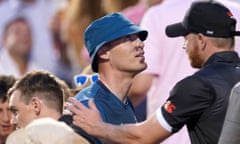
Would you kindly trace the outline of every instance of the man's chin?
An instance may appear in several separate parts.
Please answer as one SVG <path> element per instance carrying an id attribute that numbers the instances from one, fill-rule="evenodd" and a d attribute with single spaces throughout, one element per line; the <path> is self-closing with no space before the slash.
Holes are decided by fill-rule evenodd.
<path id="1" fill-rule="evenodd" d="M 3 132 L 0 134 L 2 137 L 6 137 L 13 132 L 13 130 L 11 131 Z"/>

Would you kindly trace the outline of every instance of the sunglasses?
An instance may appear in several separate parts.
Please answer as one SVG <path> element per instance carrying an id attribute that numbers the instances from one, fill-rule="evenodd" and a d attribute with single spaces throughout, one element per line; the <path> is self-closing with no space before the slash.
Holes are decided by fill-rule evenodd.
<path id="1" fill-rule="evenodd" d="M 76 86 L 82 86 L 86 84 L 87 84 L 88 80 L 90 80 L 91 84 L 97 81 L 98 79 L 98 75 L 99 74 L 95 73 L 90 75 L 84 74 L 79 74 L 74 76 L 74 82 Z"/>

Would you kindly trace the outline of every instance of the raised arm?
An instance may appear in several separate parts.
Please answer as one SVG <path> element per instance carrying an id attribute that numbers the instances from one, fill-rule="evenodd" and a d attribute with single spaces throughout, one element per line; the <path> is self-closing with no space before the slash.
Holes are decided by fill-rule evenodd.
<path id="1" fill-rule="evenodd" d="M 162 141 L 166 138 L 171 135 L 171 133 L 164 129 L 160 124 L 157 118 L 156 114 L 152 115 L 150 118 L 143 122 L 135 124 L 127 124 L 119 126 L 106 123 L 102 121 L 100 114 L 93 101 L 94 100 L 89 100 L 89 108 L 86 107 L 73 98 L 68 99 L 74 105 L 68 105 L 67 108 L 74 114 L 73 118 L 74 122 L 74 124 L 84 129 L 84 130 L 90 134 L 105 140 L 106 141 L 110 141 L 124 144 L 128 143 L 129 144 L 134 144 L 145 143 L 149 144 L 154 143 L 158 143 Z"/>

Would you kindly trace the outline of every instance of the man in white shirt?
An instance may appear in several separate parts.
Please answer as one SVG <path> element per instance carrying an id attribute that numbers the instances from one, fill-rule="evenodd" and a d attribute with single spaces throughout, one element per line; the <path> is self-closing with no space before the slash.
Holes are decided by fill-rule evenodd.
<path id="1" fill-rule="evenodd" d="M 40 68 L 32 61 L 30 56 L 32 48 L 32 38 L 31 29 L 27 21 L 22 17 L 17 17 L 11 21 L 6 25 L 5 30 L 3 36 L 3 46 L 0 53 L 0 74 L 13 75 L 16 77 L 20 77 L 27 72 L 36 69 Z"/>
<path id="2" fill-rule="evenodd" d="M 49 30 L 49 21 L 51 17 L 54 12 L 54 9 L 53 0 L 2 0 L 4 1 L 0 3 L 0 12 L 1 16 L 0 27 L 0 37 L 2 37 L 3 33 L 4 26 L 12 19 L 17 15 L 21 14 L 22 15 L 27 19 L 32 30 L 32 39 L 34 42 L 32 45 L 32 53 L 31 51 L 32 58 L 40 67 L 47 70 L 52 72 L 54 68 L 52 67 L 55 65 L 56 61 L 56 54 L 54 54 L 54 52 L 51 34 Z M 0 45 L 2 48 L 2 43 L 0 40 Z"/>

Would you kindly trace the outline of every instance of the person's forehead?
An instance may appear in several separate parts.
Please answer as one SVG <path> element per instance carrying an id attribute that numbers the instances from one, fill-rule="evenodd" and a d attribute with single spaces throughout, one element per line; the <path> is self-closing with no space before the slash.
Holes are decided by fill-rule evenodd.
<path id="1" fill-rule="evenodd" d="M 8 107 L 8 101 L 6 101 L 4 102 L 0 100 L 0 109 L 2 109 Z"/>
<path id="2" fill-rule="evenodd" d="M 187 34 L 185 37 L 184 35 L 185 40 L 186 38 L 189 39 L 195 38 L 197 34 L 191 33 Z"/>
<path id="3" fill-rule="evenodd" d="M 4 105 L 4 104 L 8 103 L 6 99 L 6 101 L 0 100 L 0 105 Z"/>
<path id="4" fill-rule="evenodd" d="M 9 32 L 22 31 L 27 29 L 28 30 L 29 28 L 28 24 L 22 21 L 18 21 L 13 23 L 9 26 L 8 31 Z"/>
<path id="5" fill-rule="evenodd" d="M 20 100 L 20 98 L 22 94 L 19 90 L 15 90 L 11 95 L 9 99 L 9 105 L 10 107 L 16 105 L 20 104 L 21 103 L 23 102 Z"/>

